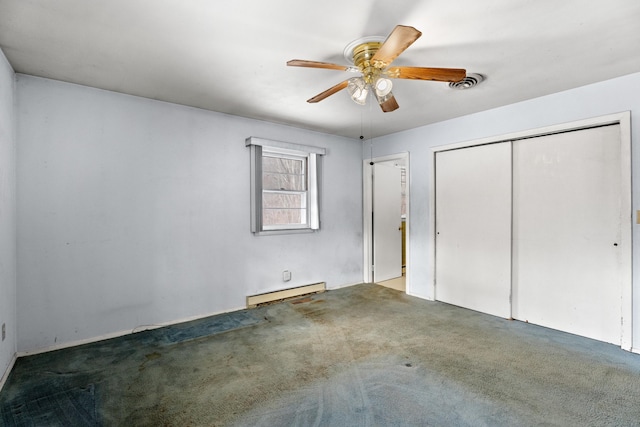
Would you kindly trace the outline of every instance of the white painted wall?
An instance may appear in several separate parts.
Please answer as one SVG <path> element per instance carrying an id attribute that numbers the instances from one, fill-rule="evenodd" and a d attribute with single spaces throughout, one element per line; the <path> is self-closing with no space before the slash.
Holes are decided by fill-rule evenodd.
<path id="1" fill-rule="evenodd" d="M 640 129 L 640 73 L 375 139 L 372 151 L 354 140 L 22 75 L 17 80 L 18 190 L 18 232 L 17 351 L 31 351 L 156 324 L 244 307 L 244 296 L 325 280 L 330 288 L 357 282 L 362 278 L 361 153 L 376 157 L 410 151 L 410 262 L 412 279 L 408 293 L 431 299 L 431 275 L 433 248 L 429 239 L 429 181 L 431 174 L 431 147 L 557 124 L 631 109 L 633 129 Z M 326 147 L 322 200 L 322 232 L 313 234 L 254 237 L 249 231 L 249 152 L 243 142 L 248 135 Z M 16 130 L 11 129 L 11 97 L 14 75 L 3 57 L 0 67 L 0 162 L 7 162 L 0 175 L 8 187 L 0 187 L 2 200 L 10 210 L 16 194 L 11 185 Z M 15 271 L 6 266 L 16 261 L 10 245 L 15 233 L 13 213 L 0 208 L 0 230 L 10 236 L 8 247 L 0 247 L 1 272 L 0 316 L 14 319 Z M 640 260 L 634 258 L 634 342 L 637 350 L 640 342 Z M 640 209 L 640 137 L 636 131 L 632 136 L 633 154 L 634 209 Z M 9 333 L 7 346 L 0 346 L 0 370 L 16 348 L 15 333 Z M 284 269 L 292 271 L 294 280 L 283 284 L 281 274 Z M 634 227 L 634 252 L 640 250 L 639 229 Z"/>
<path id="2" fill-rule="evenodd" d="M 407 293 L 432 300 L 431 273 L 433 258 L 433 246 L 428 238 L 430 225 L 429 187 L 432 174 L 431 147 L 506 134 L 630 110 L 632 121 L 632 157 L 633 208 L 640 209 L 640 131 L 640 77 L 640 73 L 626 76 L 531 100 L 374 139 L 372 154 L 369 141 L 363 151 L 369 156 L 378 157 L 404 151 L 410 151 L 410 183 L 411 187 L 410 214 L 410 261 L 412 281 Z M 640 351 L 640 258 L 633 256 L 633 291 L 634 343 L 635 351 Z M 633 253 L 640 253 L 640 226 L 635 225 L 633 231 Z"/>
<path id="3" fill-rule="evenodd" d="M 13 70 L 0 49 L 0 326 L 3 322 L 6 326 L 6 337 L 4 341 L 0 341 L 0 385 L 4 374 L 11 363 L 16 352 L 16 225 L 16 148 L 14 110 L 15 76 Z"/>
<path id="4" fill-rule="evenodd" d="M 324 281 L 329 288 L 360 282 L 362 275 L 361 145 L 359 141 L 34 77 L 17 75 L 18 166 L 18 351 L 27 352 L 185 318 L 244 308 L 247 295 Z M 244 139 L 251 136 L 325 147 L 321 201 L 321 229 L 320 233 L 255 237 L 250 231 L 250 154 Z M 282 281 L 282 270 L 292 271 L 292 281 Z"/>

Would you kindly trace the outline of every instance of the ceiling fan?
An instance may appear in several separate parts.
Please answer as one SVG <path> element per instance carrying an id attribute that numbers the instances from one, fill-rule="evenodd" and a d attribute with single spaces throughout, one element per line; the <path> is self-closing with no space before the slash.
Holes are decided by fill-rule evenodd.
<path id="1" fill-rule="evenodd" d="M 354 66 L 346 66 L 330 63 L 295 59 L 287 62 L 287 66 L 292 66 L 329 69 L 361 73 L 361 77 L 353 77 L 341 82 L 311 98 L 307 102 L 316 103 L 346 88 L 354 101 L 359 104 L 364 105 L 370 91 L 374 94 L 383 112 L 391 112 L 400 107 L 391 91 L 393 85 L 390 79 L 403 79 L 426 80 L 446 82 L 458 82 L 466 77 L 466 69 L 413 67 L 390 67 L 391 63 L 405 50 L 421 36 L 421 32 L 410 26 L 397 25 L 384 41 L 377 37 L 362 38 L 351 43 L 345 50 L 345 57 L 353 60 Z"/>

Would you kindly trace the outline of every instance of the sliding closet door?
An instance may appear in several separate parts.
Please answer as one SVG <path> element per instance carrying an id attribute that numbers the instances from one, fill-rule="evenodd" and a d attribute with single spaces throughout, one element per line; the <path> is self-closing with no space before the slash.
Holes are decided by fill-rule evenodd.
<path id="1" fill-rule="evenodd" d="M 436 299 L 445 302 L 506 318 L 510 318 L 511 244 L 511 145 L 507 142 L 436 153 L 436 207 Z"/>
<path id="2" fill-rule="evenodd" d="M 619 125 L 597 128 L 529 139 L 515 142 L 513 147 L 514 175 L 513 314 L 514 318 L 619 345 L 621 338 L 621 287 L 622 275 L 620 246 L 621 228 L 621 206 L 620 136 Z"/>

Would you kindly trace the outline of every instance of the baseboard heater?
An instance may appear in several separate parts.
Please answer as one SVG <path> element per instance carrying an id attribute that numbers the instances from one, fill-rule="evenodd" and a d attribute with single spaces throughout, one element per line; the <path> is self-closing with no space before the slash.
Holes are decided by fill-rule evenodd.
<path id="1" fill-rule="evenodd" d="M 257 306 L 275 302 L 305 295 L 322 292 L 326 291 L 326 283 L 323 282 L 312 284 L 283 290 L 266 293 L 247 297 L 247 307 L 252 308 Z"/>

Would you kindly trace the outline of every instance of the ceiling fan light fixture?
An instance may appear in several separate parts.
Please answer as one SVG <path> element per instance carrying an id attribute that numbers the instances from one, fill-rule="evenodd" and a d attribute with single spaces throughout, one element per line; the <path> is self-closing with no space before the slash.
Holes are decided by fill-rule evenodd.
<path id="1" fill-rule="evenodd" d="M 365 105 L 369 91 L 369 87 L 362 77 L 349 78 L 348 82 L 347 89 L 353 101 L 361 105 Z"/>
<path id="2" fill-rule="evenodd" d="M 390 93 L 392 89 L 392 83 L 390 79 L 385 79 L 387 78 L 380 77 L 375 81 L 375 85 L 374 86 L 377 97 L 384 97 Z"/>
<path id="3" fill-rule="evenodd" d="M 387 92 L 385 95 L 381 95 L 376 91 L 374 91 L 374 94 L 379 104 L 382 104 L 389 100 L 394 95 L 390 92 L 392 91 Z"/>

